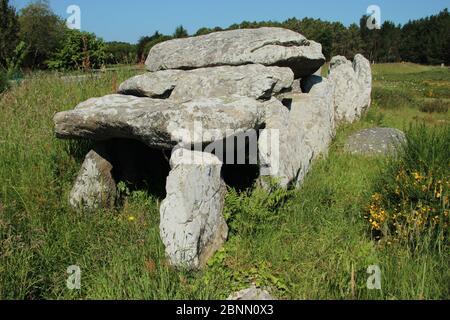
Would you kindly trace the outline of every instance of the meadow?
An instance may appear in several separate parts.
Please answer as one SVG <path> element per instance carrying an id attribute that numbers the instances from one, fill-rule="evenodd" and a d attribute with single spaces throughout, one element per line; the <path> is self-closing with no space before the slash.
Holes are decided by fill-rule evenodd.
<path id="1" fill-rule="evenodd" d="M 374 66 L 373 106 L 360 122 L 341 127 L 327 157 L 316 162 L 300 190 L 276 190 L 271 194 L 257 188 L 241 193 L 230 189 L 226 201 L 225 215 L 230 227 L 230 237 L 224 248 L 214 256 L 205 271 L 193 272 L 173 269 L 167 262 L 159 235 L 159 206 L 161 199 L 144 191 L 121 190 L 123 203 L 119 208 L 88 213 L 77 213 L 68 206 L 68 195 L 90 143 L 58 141 L 54 136 L 52 117 L 56 112 L 73 108 L 78 103 L 89 98 L 115 92 L 119 83 L 142 70 L 126 69 L 103 73 L 81 81 L 69 81 L 56 74 L 38 73 L 27 76 L 23 82 L 0 95 L 0 299 L 223 299 L 236 290 L 255 284 L 270 287 L 272 294 L 281 299 L 450 299 L 450 254 L 448 236 L 448 202 L 450 174 L 450 120 L 448 109 L 450 102 L 450 69 L 407 64 L 382 64 Z M 440 196 L 429 186 L 426 201 L 431 209 L 440 211 L 440 220 L 427 223 L 428 228 L 408 233 L 406 240 L 394 234 L 382 233 L 370 223 L 371 207 L 379 204 L 378 197 L 391 197 L 383 205 L 387 211 L 395 198 L 385 185 L 396 184 L 395 175 L 401 167 L 414 175 L 411 184 L 423 182 L 425 174 L 436 187 L 440 181 Z M 361 129 L 376 126 L 393 127 L 407 131 L 410 144 L 397 159 L 349 155 L 343 151 L 346 137 Z M 371 265 L 379 265 L 382 273 L 382 290 L 367 290 L 367 268 Z M 69 290 L 66 286 L 67 268 L 72 265 L 81 266 L 81 290 Z M 405 206 L 413 210 L 412 203 L 426 199 L 405 184 L 400 185 Z"/>

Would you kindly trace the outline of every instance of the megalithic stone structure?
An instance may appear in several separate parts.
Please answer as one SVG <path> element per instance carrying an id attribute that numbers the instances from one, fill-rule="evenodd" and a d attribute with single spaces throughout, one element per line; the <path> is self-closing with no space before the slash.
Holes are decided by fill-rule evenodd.
<path id="1" fill-rule="evenodd" d="M 108 141 L 116 139 L 130 139 L 139 141 L 148 148 L 170 154 L 171 171 L 167 178 L 166 197 L 161 206 L 160 234 L 170 262 L 179 268 L 201 269 L 226 240 L 228 231 L 223 214 L 224 200 L 226 189 L 222 173 L 229 159 L 234 159 L 234 153 L 256 149 L 256 155 L 245 154 L 243 158 L 257 158 L 263 184 L 266 178 L 277 181 L 280 187 L 300 186 L 308 172 L 313 160 L 320 156 L 325 156 L 339 124 L 356 121 L 371 104 L 372 75 L 369 61 L 359 54 L 351 61 L 338 55 L 332 59 L 328 78 L 321 77 L 319 71 L 325 61 L 321 45 L 293 31 L 279 28 L 260 28 L 217 32 L 202 36 L 167 41 L 152 47 L 146 62 L 147 73 L 129 79 L 122 83 L 117 93 L 87 100 L 71 110 L 56 114 L 54 118 L 56 137 L 63 139 L 91 139 L 106 149 L 95 149 L 88 154 L 70 196 L 70 202 L 77 210 L 92 210 L 113 205 L 117 196 L 115 188 L 117 167 L 134 161 L 114 163 L 114 159 L 127 157 L 124 151 L 117 157 L 110 153 L 119 152 L 118 148 L 108 149 Z M 214 147 L 252 131 L 257 132 L 255 146 L 227 149 L 225 158 Z"/>

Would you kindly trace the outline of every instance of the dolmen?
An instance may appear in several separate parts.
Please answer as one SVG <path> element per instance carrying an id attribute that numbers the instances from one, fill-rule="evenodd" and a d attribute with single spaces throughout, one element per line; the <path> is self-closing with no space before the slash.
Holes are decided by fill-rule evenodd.
<path id="1" fill-rule="evenodd" d="M 328 78 L 316 74 L 325 62 L 321 45 L 296 32 L 280 28 L 260 28 L 217 32 L 202 36 L 171 40 L 158 44 L 151 49 L 146 62 L 146 73 L 127 80 L 121 84 L 117 93 L 87 100 L 71 110 L 56 114 L 54 118 L 56 137 L 63 139 L 88 139 L 95 142 L 95 146 L 87 155 L 71 192 L 69 202 L 77 210 L 92 210 L 114 206 L 117 202 L 117 172 L 147 170 L 160 170 L 152 161 L 153 157 L 141 157 L 138 153 L 128 152 L 127 147 L 139 142 L 154 151 L 164 154 L 171 173 L 164 177 L 166 184 L 165 198 L 160 207 L 160 235 L 170 262 L 178 268 L 201 269 L 227 239 L 228 228 L 223 215 L 224 201 L 227 189 L 223 176 L 224 167 L 237 168 L 241 165 L 253 164 L 259 168 L 259 181 L 263 186 L 272 181 L 284 188 L 300 186 L 309 170 L 314 159 L 326 154 L 339 124 L 357 120 L 370 105 L 372 79 L 370 62 L 358 53 L 352 61 L 340 56 L 332 58 Z"/>

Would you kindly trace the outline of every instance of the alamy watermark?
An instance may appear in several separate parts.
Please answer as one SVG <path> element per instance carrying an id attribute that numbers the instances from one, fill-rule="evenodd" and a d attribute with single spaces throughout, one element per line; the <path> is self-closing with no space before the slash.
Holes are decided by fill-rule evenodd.
<path id="1" fill-rule="evenodd" d="M 80 290 L 81 288 L 81 269 L 80 267 L 76 265 L 72 265 L 67 268 L 67 272 L 69 276 L 66 281 L 66 285 L 69 290 Z"/>
<path id="2" fill-rule="evenodd" d="M 366 23 L 366 25 L 369 30 L 373 30 L 377 29 L 377 30 L 381 29 L 381 8 L 377 5 L 370 5 L 367 9 L 367 13 L 368 17 Z"/>
<path id="3" fill-rule="evenodd" d="M 67 19 L 66 22 L 67 27 L 70 29 L 80 30 L 81 28 L 81 8 L 77 5 L 71 5 L 67 7 L 66 12 L 66 13 L 70 15 Z"/>
<path id="4" fill-rule="evenodd" d="M 367 272 L 370 275 L 367 280 L 367 289 L 370 290 L 380 290 L 382 289 L 381 278 L 381 270 L 379 266 L 377 265 L 372 265 L 368 267 Z"/>

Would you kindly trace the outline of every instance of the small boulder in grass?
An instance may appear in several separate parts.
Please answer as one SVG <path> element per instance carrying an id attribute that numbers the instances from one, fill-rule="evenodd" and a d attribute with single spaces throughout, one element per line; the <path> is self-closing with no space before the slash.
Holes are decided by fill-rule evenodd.
<path id="1" fill-rule="evenodd" d="M 402 131 L 392 128 L 370 128 L 358 132 L 350 136 L 347 140 L 345 147 L 346 151 L 353 154 L 370 155 L 390 155 L 395 154 L 399 147 L 406 142 L 406 136 Z"/>
<path id="2" fill-rule="evenodd" d="M 227 301 L 263 301 L 278 300 L 272 296 L 268 291 L 264 289 L 258 288 L 254 285 L 249 288 L 242 290 L 238 292 L 234 293 L 228 297 Z"/>

